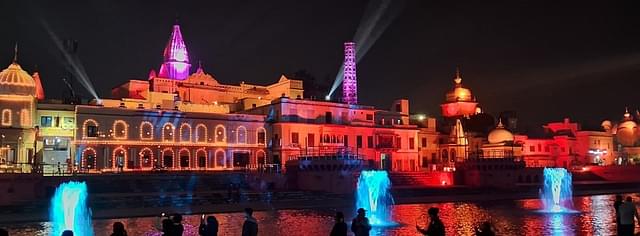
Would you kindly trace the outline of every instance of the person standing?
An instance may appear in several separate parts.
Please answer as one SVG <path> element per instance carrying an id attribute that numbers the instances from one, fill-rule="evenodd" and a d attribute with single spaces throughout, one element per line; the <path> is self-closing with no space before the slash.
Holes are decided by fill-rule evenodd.
<path id="1" fill-rule="evenodd" d="M 172 235 L 177 236 L 182 236 L 184 231 L 184 227 L 181 222 L 182 221 L 182 217 L 181 214 L 176 214 L 178 213 L 174 214 L 171 220 L 173 224 L 172 229 Z"/>
<path id="2" fill-rule="evenodd" d="M 431 207 L 428 211 L 428 213 L 430 220 L 429 224 L 427 229 L 423 229 L 418 226 L 416 226 L 417 231 L 418 231 L 424 235 L 431 236 L 444 236 L 445 234 L 445 230 L 444 225 L 440 219 L 438 215 L 439 213 L 439 209 L 434 207 Z"/>
<path id="3" fill-rule="evenodd" d="M 640 217 L 638 214 L 635 204 L 632 200 L 632 196 L 627 196 L 626 201 L 619 206 L 620 218 L 620 236 L 634 236 L 634 223 L 635 223 L 634 219 L 638 219 L 638 223 L 640 226 Z"/>
<path id="4" fill-rule="evenodd" d="M 219 223 L 216 218 L 212 215 L 207 217 L 206 220 L 206 224 L 204 218 L 204 214 L 202 220 L 201 218 L 201 223 L 199 227 L 199 235 L 204 236 L 217 236 L 219 225 Z"/>
<path id="5" fill-rule="evenodd" d="M 369 232 L 372 228 L 369 222 L 369 220 L 365 215 L 365 211 L 362 207 L 357 210 L 358 215 L 352 220 L 351 231 L 353 232 L 355 236 L 369 236 Z"/>
<path id="6" fill-rule="evenodd" d="M 347 225 L 344 220 L 344 214 L 341 212 L 337 212 L 335 218 L 335 223 L 331 231 L 330 236 L 347 236 Z"/>
<path id="7" fill-rule="evenodd" d="M 245 208 L 244 213 L 245 211 L 245 220 L 242 229 L 242 236 L 257 236 L 258 232 L 258 227 L 257 220 L 252 216 L 253 210 L 252 208 Z"/>
<path id="8" fill-rule="evenodd" d="M 616 231 L 617 229 L 616 235 L 620 235 L 621 234 L 621 230 L 620 213 L 620 207 L 623 203 L 623 196 L 618 194 L 618 195 L 615 196 L 615 200 L 613 205 L 615 210 L 616 222 Z"/>
<path id="9" fill-rule="evenodd" d="M 126 231 L 123 223 L 121 222 L 115 222 L 113 225 L 113 230 L 111 236 L 127 236 L 127 232 Z"/>

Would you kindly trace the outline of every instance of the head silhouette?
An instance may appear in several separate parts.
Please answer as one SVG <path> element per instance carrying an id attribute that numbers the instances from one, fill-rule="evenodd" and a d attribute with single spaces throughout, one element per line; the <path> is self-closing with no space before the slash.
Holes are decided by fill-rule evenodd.
<path id="1" fill-rule="evenodd" d="M 125 228 L 123 223 L 121 222 L 115 222 L 113 225 L 113 233 L 120 233 L 125 232 Z"/>
<path id="2" fill-rule="evenodd" d="M 246 216 L 252 216 L 253 212 L 253 209 L 251 208 L 245 208 L 244 211 Z"/>
<path id="3" fill-rule="evenodd" d="M 359 217 L 363 217 L 365 216 L 365 212 L 366 212 L 364 208 L 360 208 L 357 210 L 358 216 Z"/>
<path id="4" fill-rule="evenodd" d="M 72 231 L 70 230 L 66 230 L 62 232 L 62 236 L 72 236 L 74 235 Z"/>
<path id="5" fill-rule="evenodd" d="M 338 222 L 343 222 L 344 220 L 344 214 L 341 212 L 336 212 L 335 220 Z"/>
<path id="6" fill-rule="evenodd" d="M 181 223 L 182 219 L 182 218 L 181 214 L 177 214 L 177 213 L 173 215 L 172 220 L 175 223 Z"/>
<path id="7" fill-rule="evenodd" d="M 431 217 L 438 217 L 439 211 L 439 209 L 434 207 L 432 207 L 428 209 L 428 215 Z"/>

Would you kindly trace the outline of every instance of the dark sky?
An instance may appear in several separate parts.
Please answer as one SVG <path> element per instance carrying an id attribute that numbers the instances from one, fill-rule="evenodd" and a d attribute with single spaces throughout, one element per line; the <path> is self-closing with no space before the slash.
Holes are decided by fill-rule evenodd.
<path id="1" fill-rule="evenodd" d="M 461 65 L 464 86 L 471 88 L 483 108 L 494 115 L 505 110 L 515 110 L 523 123 L 537 124 L 569 117 L 592 126 L 604 119 L 620 119 L 626 105 L 633 110 L 639 107 L 640 63 L 640 15 L 633 1 L 554 2 L 526 1 L 503 1 L 499 3 L 409 0 L 404 3 L 404 8 L 358 65 L 359 96 L 361 103 L 387 108 L 394 98 L 410 98 L 412 111 L 437 115 L 445 92 L 453 86 L 452 78 L 456 65 Z M 58 51 L 41 23 L 45 21 L 58 36 L 79 41 L 79 57 L 100 96 L 108 96 L 110 88 L 132 78 L 146 78 L 150 69 L 158 69 L 174 19 L 179 15 L 181 28 L 194 65 L 201 59 L 207 72 L 214 74 L 220 82 L 234 84 L 244 81 L 261 84 L 274 83 L 280 74 L 306 69 L 318 78 L 334 77 L 342 61 L 342 43 L 353 37 L 368 1 L 262 1 L 71 1 L 17 1 L 1 0 L 0 62 L 7 66 L 13 55 L 13 44 L 19 41 L 19 63 L 31 73 L 37 64 L 48 97 L 60 97 L 63 65 Z M 87 92 L 76 83 L 77 89 L 87 96 Z"/>

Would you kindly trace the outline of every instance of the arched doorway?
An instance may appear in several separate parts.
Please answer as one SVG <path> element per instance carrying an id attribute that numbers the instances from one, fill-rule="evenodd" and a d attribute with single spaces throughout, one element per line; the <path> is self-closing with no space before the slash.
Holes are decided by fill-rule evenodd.
<path id="1" fill-rule="evenodd" d="M 81 158 L 81 166 L 80 166 L 82 171 L 88 171 L 95 170 L 96 168 L 96 162 L 97 158 L 96 157 L 96 152 L 94 148 L 88 147 L 83 150 Z"/>
<path id="2" fill-rule="evenodd" d="M 162 168 L 173 168 L 174 166 L 174 156 L 175 154 L 173 150 L 169 148 L 167 148 L 162 151 Z"/>
<path id="3" fill-rule="evenodd" d="M 119 148 L 114 149 L 112 158 L 111 167 L 113 169 L 123 170 L 129 166 L 128 163 L 126 150 L 122 147 L 117 147 Z"/>
<path id="4" fill-rule="evenodd" d="M 207 158 L 206 151 L 203 149 L 198 149 L 196 152 L 196 159 L 197 167 L 202 169 L 206 168 L 207 164 Z"/>
<path id="5" fill-rule="evenodd" d="M 262 168 L 266 162 L 266 153 L 264 151 L 260 150 L 256 152 L 256 162 L 257 168 Z"/>
<path id="6" fill-rule="evenodd" d="M 215 168 L 225 168 L 226 166 L 225 167 L 226 158 L 224 150 L 220 150 L 222 149 L 218 150 L 217 150 L 215 154 Z"/>
<path id="7" fill-rule="evenodd" d="M 181 169 L 185 169 L 190 167 L 190 152 L 188 149 L 184 148 L 179 151 L 179 166 Z"/>
<path id="8" fill-rule="evenodd" d="M 153 167 L 153 163 L 155 163 L 155 161 L 153 157 L 153 153 L 151 149 L 149 148 L 144 148 L 139 152 L 139 156 L 140 166 L 142 169 L 150 169 Z"/>

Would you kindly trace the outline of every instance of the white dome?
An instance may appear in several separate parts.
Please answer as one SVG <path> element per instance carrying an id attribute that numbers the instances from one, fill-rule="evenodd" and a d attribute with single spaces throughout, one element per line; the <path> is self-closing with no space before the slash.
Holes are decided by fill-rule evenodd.
<path id="1" fill-rule="evenodd" d="M 35 84 L 34 79 L 15 62 L 14 62 L 5 69 L 0 72 L 0 94 L 7 95 L 29 95 L 34 96 L 36 88 Z"/>
<path id="2" fill-rule="evenodd" d="M 506 129 L 504 127 L 501 121 L 499 121 L 498 126 L 493 130 L 489 133 L 488 138 L 489 143 L 495 144 L 496 143 L 506 142 L 513 141 L 514 137 L 512 133 Z"/>

